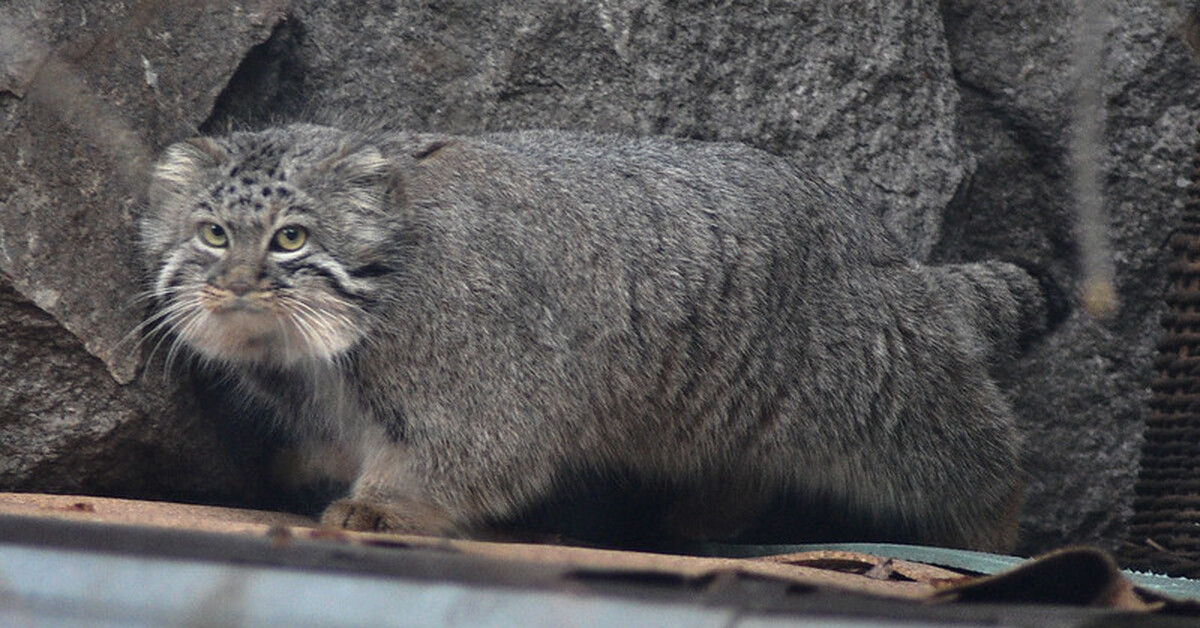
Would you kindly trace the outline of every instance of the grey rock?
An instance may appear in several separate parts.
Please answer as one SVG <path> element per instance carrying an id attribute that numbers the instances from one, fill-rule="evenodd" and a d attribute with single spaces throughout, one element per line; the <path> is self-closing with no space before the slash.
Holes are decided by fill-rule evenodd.
<path id="1" fill-rule="evenodd" d="M 59 322 L 6 286 L 0 286 L 0 372 L 5 376 L 0 391 L 0 486 L 5 490 L 34 490 L 98 495 L 169 496 L 185 499 L 220 500 L 225 492 L 253 492 L 254 478 L 246 476 L 210 422 L 203 418 L 187 391 L 160 378 L 151 378 L 147 385 L 120 385 L 99 358 L 88 354 L 80 340 L 64 331 Z"/>
<path id="2" fill-rule="evenodd" d="M 139 366 L 137 352 L 119 350 L 118 345 L 142 314 L 125 299 L 138 276 L 130 226 L 149 153 L 202 122 L 247 49 L 267 37 L 282 13 L 282 2 L 263 0 L 223 11 L 208 11 L 205 3 L 186 3 L 169 9 L 146 3 L 133 8 L 65 1 L 17 3 L 0 14 L 5 56 L 0 59 L 0 125 L 0 197 L 5 211 L 0 216 L 0 267 L 18 289 L 84 341 L 89 351 L 102 359 L 119 381 L 130 382 Z"/>
<path id="3" fill-rule="evenodd" d="M 267 38 L 284 8 L 280 2 L 262 1 L 217 7 L 203 3 L 121 5 L 78 2 L 8 2 L 0 10 L 0 259 L 0 345 L 0 488 L 211 499 L 246 490 L 247 483 L 212 423 L 203 421 L 185 391 L 158 374 L 139 376 L 143 354 L 134 330 L 146 305 L 133 299 L 142 287 L 132 228 L 149 153 L 202 122 L 248 48 Z"/>
<path id="4" fill-rule="evenodd" d="M 716 5 L 704 2 L 663 3 L 634 0 L 565 3 L 552 0 L 491 5 L 485 10 L 474 0 L 441 0 L 428 3 L 385 3 L 367 8 L 352 2 L 297 2 L 286 37 L 295 84 L 279 90 L 274 108 L 249 117 L 262 123 L 285 109 L 331 123 L 346 112 L 395 127 L 463 133 L 530 128 L 549 128 L 735 140 L 813 163 L 823 177 L 853 189 L 871 209 L 878 208 L 914 254 L 924 257 L 938 238 L 941 212 L 972 166 L 955 133 L 957 95 L 935 0 L 907 3 L 758 1 Z M 245 119 L 244 111 L 219 113 L 212 130 L 227 129 L 229 117 Z M 246 91 L 260 91 L 263 75 L 248 78 Z"/>
<path id="5" fill-rule="evenodd" d="M 964 192 L 946 210 L 942 240 L 935 249 L 934 259 L 1008 258 L 1042 269 L 1074 301 L 1081 290 L 1070 140 L 1075 90 L 1080 80 L 1100 81 L 1106 110 L 1104 202 L 1120 307 L 1109 320 L 1097 320 L 1073 308 L 1064 323 L 1007 370 L 1007 377 L 1026 435 L 1026 465 L 1031 490 L 1023 523 L 1026 546 L 1031 552 L 1068 543 L 1092 542 L 1119 550 L 1131 508 L 1150 381 L 1165 287 L 1165 242 L 1181 208 L 1200 115 L 1197 66 L 1176 33 L 1181 17 L 1172 3 L 1127 0 L 1104 4 L 1105 52 L 1102 75 L 1081 77 L 1071 70 L 1072 50 L 1081 20 L 1070 1 L 978 3 L 957 0 L 945 3 L 946 27 L 955 70 L 962 92 L 959 133 L 979 164 Z"/>

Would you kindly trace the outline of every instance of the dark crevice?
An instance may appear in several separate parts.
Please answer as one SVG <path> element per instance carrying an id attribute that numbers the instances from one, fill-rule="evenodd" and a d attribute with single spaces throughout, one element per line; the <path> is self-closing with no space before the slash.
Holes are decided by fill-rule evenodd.
<path id="1" fill-rule="evenodd" d="M 277 24 L 269 38 L 249 51 L 217 99 L 212 112 L 200 127 L 203 134 L 223 134 L 236 130 L 251 130 L 299 118 L 305 110 L 305 86 L 307 71 L 301 52 L 306 36 L 304 27 L 297 19 L 289 17 L 282 20 Z"/>
<path id="2" fill-rule="evenodd" d="M 987 116 L 996 120 L 1001 128 L 1019 145 L 1025 147 L 1034 161 L 1031 165 L 1034 169 L 1061 173 L 1066 158 L 1065 149 L 1057 140 L 1051 126 L 1046 122 L 1033 119 L 1003 95 L 967 78 L 956 69 L 954 73 L 955 82 L 963 99 L 959 113 L 966 123 L 972 122 L 971 118 Z M 977 109 L 973 113 L 971 107 Z"/>

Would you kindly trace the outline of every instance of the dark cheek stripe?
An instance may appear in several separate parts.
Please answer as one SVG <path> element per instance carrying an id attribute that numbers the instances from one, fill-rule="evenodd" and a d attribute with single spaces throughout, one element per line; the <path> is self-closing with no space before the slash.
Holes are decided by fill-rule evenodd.
<path id="1" fill-rule="evenodd" d="M 319 264 L 313 262 L 310 257 L 305 257 L 280 264 L 281 268 L 291 273 L 306 272 L 326 279 L 331 288 L 340 296 L 350 301 L 363 301 L 367 300 L 363 295 L 352 291 L 339 280 L 338 276 Z"/>
<path id="2" fill-rule="evenodd" d="M 393 269 L 385 265 L 377 263 L 373 263 L 349 270 L 350 276 L 357 279 L 370 278 L 377 278 L 392 273 Z"/>

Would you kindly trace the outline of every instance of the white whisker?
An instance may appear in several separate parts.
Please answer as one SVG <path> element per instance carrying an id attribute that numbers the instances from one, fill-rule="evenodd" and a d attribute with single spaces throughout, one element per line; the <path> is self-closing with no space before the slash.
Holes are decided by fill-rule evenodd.
<path id="1" fill-rule="evenodd" d="M 195 308 L 186 313 L 182 324 L 178 325 L 178 332 L 172 336 L 172 340 L 165 359 L 165 367 L 168 373 L 171 373 L 176 360 L 187 345 L 185 338 L 193 334 L 196 327 L 202 324 L 205 314 L 201 309 Z"/>
<path id="2" fill-rule="evenodd" d="M 176 347 L 180 341 L 179 336 L 184 325 L 201 316 L 201 300 L 197 295 L 192 298 L 174 301 L 148 321 L 155 323 L 145 335 L 147 339 L 158 335 L 158 339 L 146 359 L 146 363 L 152 363 L 155 356 L 164 343 L 169 340 L 171 346 L 168 355 L 173 356 L 177 351 Z M 169 371 L 171 359 L 164 366 L 164 370 Z"/>
<path id="3" fill-rule="evenodd" d="M 332 331 L 333 321 L 345 328 L 352 328 L 352 323 L 349 317 L 339 312 L 334 311 L 327 307 L 323 307 L 319 310 L 310 304 L 295 298 L 289 298 L 289 302 L 304 309 L 313 316 L 319 319 Z M 327 297 L 322 300 L 332 301 L 334 305 L 343 309 L 347 309 L 351 306 L 340 299 L 333 297 Z"/>
<path id="4" fill-rule="evenodd" d="M 173 305 L 169 305 L 155 311 L 147 317 L 123 336 L 116 346 L 120 347 L 142 333 L 131 349 L 130 353 L 137 350 L 146 337 L 151 336 L 153 332 L 143 334 L 150 326 L 161 322 L 164 317 L 168 315 Z"/>
<path id="5" fill-rule="evenodd" d="M 281 305 L 295 325 L 302 329 L 309 342 L 311 352 L 318 352 L 331 359 L 349 344 L 356 334 L 357 326 L 353 320 L 345 311 L 351 309 L 351 305 L 342 300 L 322 294 L 319 302 L 313 303 L 286 294 L 280 300 Z"/>
<path id="6" fill-rule="evenodd" d="M 296 330 L 300 335 L 305 345 L 306 353 L 310 353 L 312 348 L 322 344 L 322 340 L 320 332 L 315 326 L 310 317 L 305 314 L 303 310 L 285 307 L 286 317 L 286 321 L 290 324 L 290 328 Z"/>

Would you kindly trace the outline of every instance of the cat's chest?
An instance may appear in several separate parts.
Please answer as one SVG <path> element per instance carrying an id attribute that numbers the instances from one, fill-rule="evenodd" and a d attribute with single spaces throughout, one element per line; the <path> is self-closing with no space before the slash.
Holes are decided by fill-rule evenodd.
<path id="1" fill-rule="evenodd" d="M 245 370 L 242 375 L 249 388 L 260 398 L 271 406 L 278 420 L 302 432 L 346 437 L 346 430 L 367 424 L 369 403 L 364 400 L 360 386 L 353 374 L 331 364 L 306 364 L 289 368 L 257 368 Z"/>

